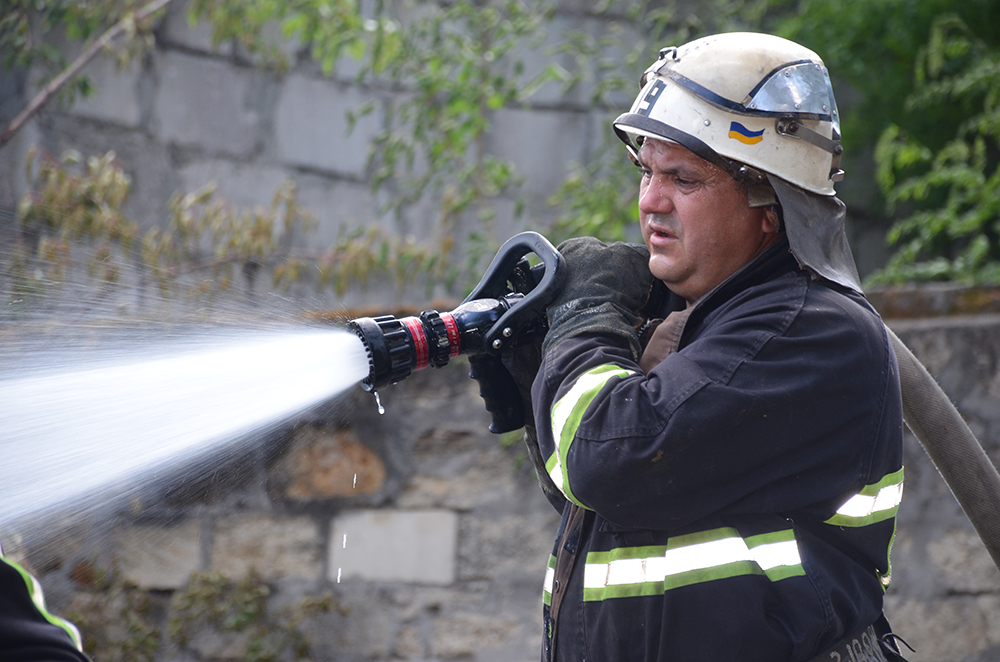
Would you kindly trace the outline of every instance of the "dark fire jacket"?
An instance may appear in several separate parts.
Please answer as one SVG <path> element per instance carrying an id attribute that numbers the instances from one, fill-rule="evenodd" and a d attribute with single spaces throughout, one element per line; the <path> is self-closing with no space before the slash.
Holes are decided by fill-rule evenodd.
<path id="1" fill-rule="evenodd" d="M 89 658 L 83 653 L 79 633 L 75 626 L 47 611 L 41 587 L 37 580 L 19 565 L 4 557 L 0 548 L 0 660 L 10 662 L 89 662 Z"/>
<path id="2" fill-rule="evenodd" d="M 575 337 L 548 351 L 532 389 L 539 445 L 548 473 L 567 499 L 545 582 L 543 660 L 610 662 L 724 660 L 788 662 L 807 659 L 878 618 L 890 573 L 889 554 L 902 492 L 901 399 L 895 358 L 879 315 L 860 296 L 802 272 L 782 241 L 694 304 L 676 350 L 644 375 L 629 349 L 606 337 Z"/>

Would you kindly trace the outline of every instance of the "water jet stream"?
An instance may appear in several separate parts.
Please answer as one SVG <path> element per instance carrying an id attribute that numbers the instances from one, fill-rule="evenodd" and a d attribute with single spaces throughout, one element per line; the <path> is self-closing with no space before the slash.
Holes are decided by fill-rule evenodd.
<path id="1" fill-rule="evenodd" d="M 0 524 L 57 508 L 72 508 L 79 500 L 117 486 L 145 480 L 157 470 L 178 467 L 288 420 L 296 414 L 338 394 L 366 376 L 368 370 L 365 350 L 355 334 L 323 329 L 287 331 L 254 331 L 206 334 L 180 343 L 161 343 L 140 355 L 108 357 L 106 353 L 87 359 L 56 351 L 42 354 L 42 363 L 21 360 L 17 367 L 0 371 L 0 490 Z"/>

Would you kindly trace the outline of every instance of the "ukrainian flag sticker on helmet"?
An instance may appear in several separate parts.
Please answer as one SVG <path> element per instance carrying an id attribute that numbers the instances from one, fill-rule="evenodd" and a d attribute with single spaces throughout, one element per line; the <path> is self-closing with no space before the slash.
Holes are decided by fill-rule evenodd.
<path id="1" fill-rule="evenodd" d="M 739 141 L 745 144 L 752 145 L 761 142 L 763 138 L 764 129 L 755 132 L 748 129 L 740 123 L 733 121 L 730 126 L 728 137 Z"/>

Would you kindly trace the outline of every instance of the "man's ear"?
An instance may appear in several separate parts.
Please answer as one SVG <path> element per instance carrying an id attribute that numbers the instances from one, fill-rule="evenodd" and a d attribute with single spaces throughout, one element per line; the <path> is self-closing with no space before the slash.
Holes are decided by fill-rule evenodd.
<path id="1" fill-rule="evenodd" d="M 761 223 L 763 232 L 770 234 L 779 233 L 782 229 L 780 219 L 775 207 L 770 206 L 763 209 L 764 213 Z"/>

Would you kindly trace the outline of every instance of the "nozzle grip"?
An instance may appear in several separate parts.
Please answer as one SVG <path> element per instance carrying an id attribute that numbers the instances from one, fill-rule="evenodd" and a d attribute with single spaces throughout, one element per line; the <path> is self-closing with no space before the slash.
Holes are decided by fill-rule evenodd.
<path id="1" fill-rule="evenodd" d="M 480 395 L 483 399 L 487 410 L 493 416 L 489 429 L 491 433 L 500 434 L 516 430 L 524 426 L 524 413 L 518 386 L 499 357 L 487 354 L 469 356 L 470 376 L 479 383 Z"/>
<path id="2" fill-rule="evenodd" d="M 500 249 L 481 280 L 465 300 L 467 302 L 483 298 L 500 299 L 510 292 L 508 282 L 523 257 L 532 252 L 541 259 L 541 279 L 516 305 L 511 307 L 486 333 L 484 346 L 488 351 L 497 350 L 508 345 L 508 338 L 518 336 L 523 328 L 531 325 L 540 317 L 545 317 L 546 308 L 562 288 L 565 278 L 564 260 L 556 248 L 543 236 L 536 232 L 527 231 L 510 238 Z"/>

